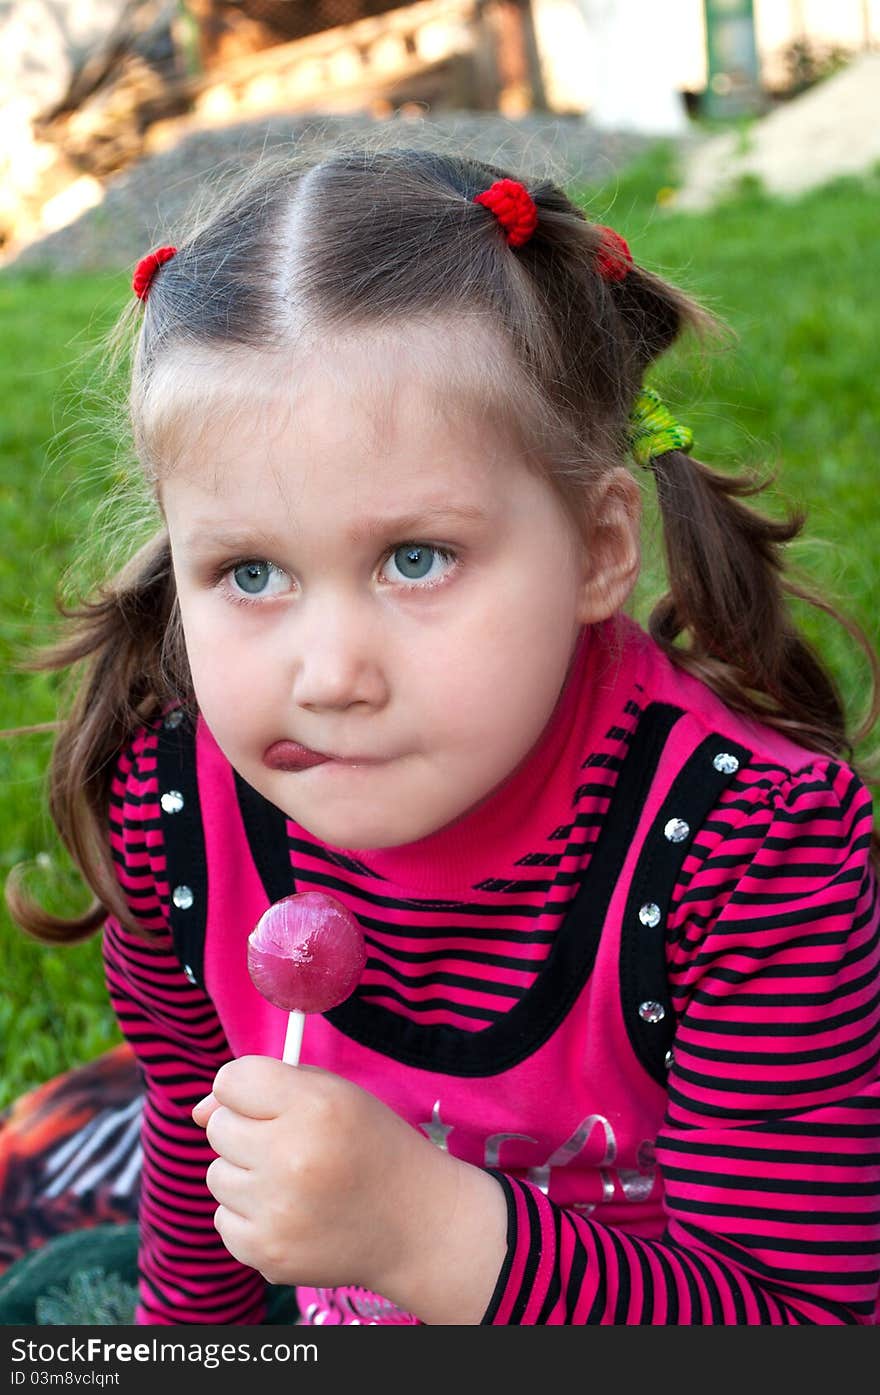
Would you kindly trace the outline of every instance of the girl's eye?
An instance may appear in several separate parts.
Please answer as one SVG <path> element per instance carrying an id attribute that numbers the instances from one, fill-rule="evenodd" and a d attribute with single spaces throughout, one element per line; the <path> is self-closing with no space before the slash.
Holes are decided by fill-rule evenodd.
<path id="1" fill-rule="evenodd" d="M 446 549 L 419 543 L 408 543 L 397 548 L 387 556 L 383 566 L 383 572 L 393 563 L 399 577 L 410 584 L 409 589 L 428 589 L 441 584 L 456 561 L 456 554 Z M 260 559 L 248 559 L 224 570 L 234 599 L 241 602 L 278 596 L 290 590 L 291 582 L 287 573 L 273 563 Z"/>
<path id="2" fill-rule="evenodd" d="M 250 596 L 276 595 L 286 588 L 286 575 L 273 564 L 262 560 L 249 560 L 236 565 L 231 571 L 234 587 L 241 593 Z"/>
<path id="3" fill-rule="evenodd" d="M 398 548 L 388 556 L 387 563 L 393 562 L 400 575 L 409 581 L 427 581 L 428 586 L 439 584 L 445 573 L 443 568 L 435 569 L 432 563 L 439 558 L 447 562 L 454 562 L 455 554 L 445 549 L 426 544 L 407 544 Z"/>

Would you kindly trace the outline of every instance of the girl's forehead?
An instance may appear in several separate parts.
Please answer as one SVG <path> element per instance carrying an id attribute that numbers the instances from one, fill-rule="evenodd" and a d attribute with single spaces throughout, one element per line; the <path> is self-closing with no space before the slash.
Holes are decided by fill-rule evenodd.
<path id="1" fill-rule="evenodd" d="M 409 326 L 381 331 L 353 329 L 286 353 L 180 351 L 164 365 L 164 387 L 157 377 L 152 386 L 153 420 L 144 430 L 159 478 L 242 440 L 266 446 L 284 437 L 304 441 L 310 436 L 330 443 L 354 437 L 371 450 L 414 449 L 420 437 L 478 438 L 489 448 L 510 449 L 514 432 L 510 399 L 512 365 L 503 346 L 489 344 L 482 325 L 476 323 L 470 336 L 459 331 L 444 339 L 430 326 Z"/>

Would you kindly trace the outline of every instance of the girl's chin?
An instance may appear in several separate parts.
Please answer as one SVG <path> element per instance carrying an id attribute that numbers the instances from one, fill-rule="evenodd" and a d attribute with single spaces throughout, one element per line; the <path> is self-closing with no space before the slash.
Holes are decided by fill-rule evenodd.
<path id="1" fill-rule="evenodd" d="M 330 782 L 323 786 L 320 798 L 301 797 L 305 792 L 300 788 L 299 797 L 291 798 L 289 789 L 279 788 L 277 780 L 270 789 L 265 782 L 261 782 L 260 793 L 307 833 L 326 845 L 340 849 L 378 849 L 394 847 L 410 842 L 423 835 L 412 831 L 411 825 L 401 828 L 397 820 L 392 818 L 386 823 L 379 823 L 375 806 L 370 811 L 370 820 L 353 818 L 353 799 L 341 798 L 337 801 L 324 793 Z M 301 778 L 297 775 L 284 775 L 283 782 Z M 366 814 L 365 801 L 358 799 L 357 804 Z M 342 788 L 341 782 L 332 782 Z"/>

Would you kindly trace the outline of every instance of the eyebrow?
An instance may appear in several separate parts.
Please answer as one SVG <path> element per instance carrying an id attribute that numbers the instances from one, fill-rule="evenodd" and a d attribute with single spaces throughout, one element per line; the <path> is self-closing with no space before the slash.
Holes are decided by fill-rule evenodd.
<path id="1" fill-rule="evenodd" d="M 490 514 L 476 505 L 437 503 L 405 514 L 361 519 L 352 527 L 347 536 L 350 542 L 357 544 L 380 535 L 414 536 L 425 528 L 451 521 L 463 523 L 487 522 Z M 198 524 L 183 538 L 183 547 L 188 550 L 209 543 L 211 547 L 221 547 L 242 551 L 253 549 L 258 551 L 273 539 L 250 536 L 245 528 L 216 531 L 207 520 Z"/>
<path id="2" fill-rule="evenodd" d="M 441 503 L 402 515 L 361 519 L 350 531 L 348 536 L 351 541 L 357 543 L 369 538 L 384 534 L 403 534 L 416 531 L 426 525 L 435 525 L 449 520 L 466 523 L 487 521 L 488 515 L 482 508 L 472 505 L 459 505 Z"/>

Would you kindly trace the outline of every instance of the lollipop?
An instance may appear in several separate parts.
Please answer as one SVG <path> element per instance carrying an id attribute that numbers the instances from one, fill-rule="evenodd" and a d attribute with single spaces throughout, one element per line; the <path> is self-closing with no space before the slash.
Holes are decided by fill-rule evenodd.
<path id="1" fill-rule="evenodd" d="M 267 908 L 248 938 L 247 963 L 253 985 L 272 1004 L 290 1013 L 282 1060 L 293 1065 L 298 1063 L 306 1013 L 324 1012 L 344 1001 L 356 987 L 367 960 L 362 928 L 348 908 L 333 897 L 321 892 L 304 892 L 285 897 Z"/>

